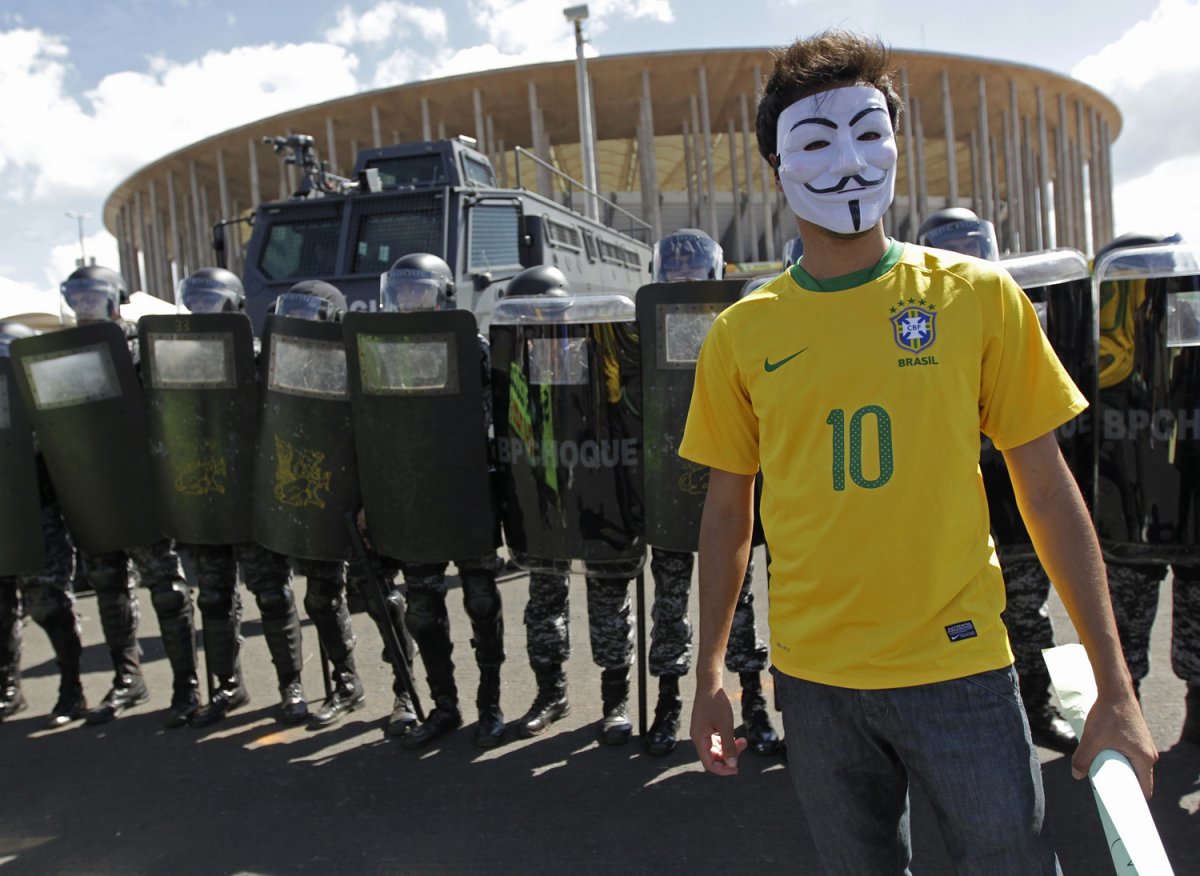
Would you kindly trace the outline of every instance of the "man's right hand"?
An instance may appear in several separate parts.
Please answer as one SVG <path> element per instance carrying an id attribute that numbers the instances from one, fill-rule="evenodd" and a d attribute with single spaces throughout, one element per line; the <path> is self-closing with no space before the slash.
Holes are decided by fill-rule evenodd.
<path id="1" fill-rule="evenodd" d="M 734 737 L 732 706 L 723 688 L 717 687 L 711 690 L 698 686 L 693 704 L 690 734 L 701 761 L 707 771 L 722 776 L 734 775 L 738 772 L 736 759 L 746 748 L 747 740 Z"/>

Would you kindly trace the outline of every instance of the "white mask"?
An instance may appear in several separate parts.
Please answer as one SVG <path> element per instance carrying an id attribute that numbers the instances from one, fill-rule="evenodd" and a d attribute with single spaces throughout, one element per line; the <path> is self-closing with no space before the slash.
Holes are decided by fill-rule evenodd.
<path id="1" fill-rule="evenodd" d="M 836 233 L 852 234 L 874 227 L 893 200 L 898 150 L 885 97 L 878 89 L 864 84 L 829 89 L 804 98 L 785 108 L 778 118 L 777 151 L 779 158 L 779 179 L 789 207 L 799 217 Z"/>

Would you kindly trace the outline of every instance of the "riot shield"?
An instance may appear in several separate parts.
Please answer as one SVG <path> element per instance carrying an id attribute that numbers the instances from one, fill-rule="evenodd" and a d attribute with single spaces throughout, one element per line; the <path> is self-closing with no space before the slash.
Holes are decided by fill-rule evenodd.
<path id="1" fill-rule="evenodd" d="M 506 299 L 498 303 L 490 325 L 495 426 L 506 542 L 517 562 L 531 569 L 560 574 L 571 560 L 586 561 L 588 574 L 634 577 L 644 562 L 641 461 L 640 368 L 633 302 L 623 296 L 593 295 L 576 298 L 543 296 Z"/>
<path id="2" fill-rule="evenodd" d="M 1089 409 L 1057 429 L 1056 435 L 1063 455 L 1075 477 L 1088 508 L 1094 513 L 1096 498 L 1097 433 L 1094 428 L 1097 393 L 1097 366 L 1096 303 L 1086 260 L 1077 250 L 1062 249 L 1026 254 L 1001 260 L 1000 264 L 1023 289 L 1033 305 L 1045 334 L 1068 374 L 1089 402 Z M 984 436 L 980 464 L 986 492 L 992 530 L 1000 561 L 1030 559 L 1036 556 L 1031 539 L 1021 517 L 1003 457 Z"/>
<path id="3" fill-rule="evenodd" d="M 0 472 L 4 472 L 0 484 L 0 551 L 0 575 L 12 575 L 36 572 L 45 562 L 40 521 L 40 499 L 32 425 L 17 390 L 10 358 L 0 356 Z"/>
<path id="4" fill-rule="evenodd" d="M 257 400 L 252 331 L 248 317 L 238 312 L 145 316 L 138 322 L 152 466 L 164 533 L 180 541 L 197 544 L 233 544 L 250 540 L 254 454 L 254 422 Z"/>
<path id="5" fill-rule="evenodd" d="M 1200 359 L 1200 248 L 1188 244 L 1117 249 L 1099 260 L 1092 275 L 1099 302 L 1100 358 L 1097 421 L 1100 438 L 1097 526 L 1106 558 L 1123 563 L 1195 562 L 1200 556 Z"/>
<path id="6" fill-rule="evenodd" d="M 31 418 L 47 468 L 75 542 L 85 553 L 101 553 L 143 545 L 162 538 L 151 480 L 144 401 L 125 335 L 117 323 L 96 323 L 15 341 L 10 346 L 18 387 Z"/>
<path id="7" fill-rule="evenodd" d="M 306 559 L 341 560 L 349 558 L 350 546 L 344 520 L 346 513 L 356 514 L 361 506 L 346 376 L 346 361 L 341 324 L 271 316 L 266 322 L 261 359 L 262 399 L 255 450 L 253 529 L 254 539 L 277 553 Z"/>
<path id="8" fill-rule="evenodd" d="M 699 349 L 717 315 L 741 296 L 742 280 L 663 283 L 648 285 L 638 290 L 636 303 L 641 352 L 644 445 L 642 462 L 645 493 L 645 541 L 654 546 L 685 552 L 697 551 L 701 516 L 708 485 L 708 468 L 680 458 L 678 454 L 690 403 Z"/>
<path id="9" fill-rule="evenodd" d="M 443 562 L 493 553 L 499 543 L 499 526 L 493 491 L 484 398 L 484 353 L 474 316 L 468 311 L 454 311 L 413 313 L 348 313 L 344 325 L 353 428 L 362 478 L 361 491 L 373 548 L 384 554 L 409 562 Z"/>

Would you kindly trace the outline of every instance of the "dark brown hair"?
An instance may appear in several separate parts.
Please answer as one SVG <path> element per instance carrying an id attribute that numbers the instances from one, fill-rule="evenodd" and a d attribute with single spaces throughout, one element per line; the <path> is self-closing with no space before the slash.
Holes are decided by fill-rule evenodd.
<path id="1" fill-rule="evenodd" d="M 902 104 L 900 98 L 893 87 L 889 51 L 879 39 L 842 30 L 829 30 L 808 38 L 799 40 L 778 53 L 757 109 L 756 130 L 760 154 L 775 167 L 777 162 L 773 158 L 776 150 L 778 118 L 782 111 L 798 100 L 837 85 L 861 83 L 877 88 L 885 97 L 893 127 L 897 130 Z"/>

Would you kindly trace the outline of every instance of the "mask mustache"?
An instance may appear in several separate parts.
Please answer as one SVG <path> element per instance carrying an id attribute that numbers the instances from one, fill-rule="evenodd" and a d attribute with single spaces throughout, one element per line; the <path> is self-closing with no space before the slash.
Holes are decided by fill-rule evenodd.
<path id="1" fill-rule="evenodd" d="M 867 179 L 860 175 L 854 175 L 849 177 L 845 177 L 838 183 L 833 186 L 825 188 L 817 188 L 805 183 L 805 188 L 816 194 L 827 194 L 840 192 L 846 188 L 851 182 L 856 182 L 861 186 L 865 188 L 877 186 L 884 182 L 888 178 L 886 173 L 878 179 L 873 181 Z"/>

